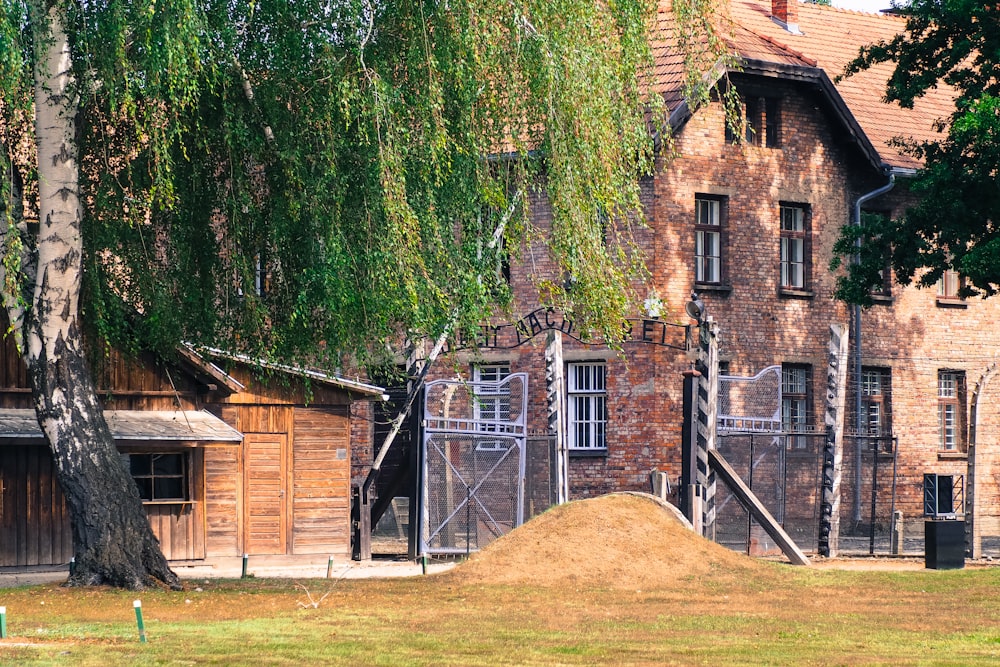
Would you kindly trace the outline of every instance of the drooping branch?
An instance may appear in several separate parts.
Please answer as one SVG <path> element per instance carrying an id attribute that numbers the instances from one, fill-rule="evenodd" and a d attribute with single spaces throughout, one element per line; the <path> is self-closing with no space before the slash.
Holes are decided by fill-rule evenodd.
<path id="1" fill-rule="evenodd" d="M 452 316 L 427 356 L 422 363 L 415 362 L 406 370 L 413 379 L 408 390 L 406 401 L 392 422 L 390 430 L 382 444 L 363 485 L 363 497 L 368 498 L 367 494 L 378 475 L 384 460 L 407 416 L 411 414 L 416 399 L 423 387 L 429 371 L 444 349 L 457 321 L 457 313 Z M 514 215 L 523 195 L 523 190 L 518 188 L 486 245 L 492 250 L 496 249 L 502 240 L 507 226 Z"/>
<path id="2" fill-rule="evenodd" d="M 24 218 L 23 183 L 19 168 L 10 158 L 5 146 L 0 143 L 0 176 L 3 195 L 0 199 L 0 209 L 4 215 L 0 223 L 0 247 L 2 254 L 0 265 L 0 284 L 2 288 L 2 298 L 9 322 L 9 334 L 13 336 L 18 350 L 23 349 L 23 324 L 26 300 L 30 293 L 26 294 L 26 286 L 34 285 L 36 264 L 27 224 Z"/>
<path id="3" fill-rule="evenodd" d="M 259 109 L 255 102 L 255 92 L 252 84 L 245 70 L 238 59 L 234 57 L 234 64 L 241 80 L 241 84 L 246 98 L 249 104 L 254 108 L 255 112 L 259 114 Z M 275 139 L 272 127 L 265 122 L 261 121 L 265 138 L 268 144 L 274 146 Z"/>

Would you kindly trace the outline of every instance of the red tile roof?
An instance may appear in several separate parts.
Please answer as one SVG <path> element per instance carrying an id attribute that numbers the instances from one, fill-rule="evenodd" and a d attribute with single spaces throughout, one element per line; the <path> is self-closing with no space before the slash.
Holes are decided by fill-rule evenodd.
<path id="1" fill-rule="evenodd" d="M 856 56 L 860 47 L 881 40 L 888 40 L 904 30 L 905 19 L 895 16 L 863 13 L 806 3 L 797 5 L 799 34 L 794 34 L 772 19 L 769 0 L 728 0 L 728 17 L 717 17 L 718 30 L 735 55 L 745 60 L 806 68 L 819 67 L 832 80 L 842 73 L 844 66 Z M 884 64 L 835 83 L 836 90 L 882 160 L 898 170 L 918 168 L 920 163 L 911 156 L 901 153 L 889 143 L 896 137 L 921 140 L 939 136 L 934 129 L 934 121 L 947 119 L 952 109 L 952 92 L 945 87 L 933 90 L 917 101 L 913 109 L 903 109 L 897 104 L 883 102 L 886 81 L 892 70 L 892 64 Z M 658 89 L 665 94 L 671 110 L 680 105 L 683 79 L 683 64 L 672 37 L 676 25 L 669 9 L 670 0 L 662 0 L 659 18 L 660 36 L 654 43 Z M 703 70 L 709 71 L 711 66 L 705 53 Z"/>

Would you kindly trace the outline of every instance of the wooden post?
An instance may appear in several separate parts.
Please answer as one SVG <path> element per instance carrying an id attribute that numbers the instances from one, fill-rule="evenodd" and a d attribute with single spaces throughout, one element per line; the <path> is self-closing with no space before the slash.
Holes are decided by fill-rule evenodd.
<path id="1" fill-rule="evenodd" d="M 825 412 L 826 436 L 823 453 L 822 490 L 818 548 L 818 554 L 828 557 L 836 557 L 839 547 L 841 477 L 842 473 L 844 412 L 846 397 L 845 393 L 848 358 L 848 339 L 845 326 L 833 323 L 830 327 L 830 336 L 827 375 L 827 390 Z"/>
<path id="2" fill-rule="evenodd" d="M 798 565 L 810 565 L 808 559 L 773 516 L 717 450 L 709 450 L 709 460 L 713 470 L 718 471 L 737 499 L 753 517 L 775 541 L 792 563 Z"/>

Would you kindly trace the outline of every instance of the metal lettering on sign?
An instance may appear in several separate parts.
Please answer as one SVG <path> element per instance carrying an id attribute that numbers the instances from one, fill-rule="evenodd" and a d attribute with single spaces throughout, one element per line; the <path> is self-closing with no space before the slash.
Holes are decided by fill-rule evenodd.
<path id="1" fill-rule="evenodd" d="M 521 318 L 517 322 L 497 325 L 483 324 L 474 335 L 462 335 L 449 343 L 446 352 L 468 349 L 512 349 L 520 346 L 542 333 L 559 332 L 577 341 L 590 344 L 604 344 L 601 340 L 581 336 L 573 321 L 552 308 L 538 308 Z M 689 326 L 672 323 L 657 319 L 628 318 L 622 322 L 623 342 L 653 345 L 687 351 Z"/>

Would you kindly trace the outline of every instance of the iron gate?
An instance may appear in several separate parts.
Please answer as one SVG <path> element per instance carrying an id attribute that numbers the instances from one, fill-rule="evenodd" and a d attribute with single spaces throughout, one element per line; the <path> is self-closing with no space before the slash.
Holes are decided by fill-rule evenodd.
<path id="1" fill-rule="evenodd" d="M 511 374 L 497 382 L 469 382 L 442 380 L 427 383 L 424 401 L 424 430 L 422 452 L 420 552 L 424 554 L 470 553 L 479 549 L 524 521 L 524 486 L 526 458 L 527 373 Z"/>
<path id="2" fill-rule="evenodd" d="M 846 554 L 885 554 L 911 552 L 923 552 L 922 539 L 908 539 L 906 544 L 893 544 L 893 516 L 896 510 L 897 490 L 897 438 L 891 435 L 870 435 L 853 433 L 844 435 L 844 451 L 841 493 L 841 516 L 839 542 L 840 552 Z"/>
<path id="3" fill-rule="evenodd" d="M 826 436 L 822 433 L 746 432 L 720 431 L 717 442 L 719 451 L 800 549 L 807 551 L 816 551 L 819 524 L 823 442 Z M 780 554 L 780 549 L 744 508 L 727 488 L 721 486 L 716 495 L 716 541 L 732 549 L 754 555 Z"/>
<path id="4" fill-rule="evenodd" d="M 796 397 L 784 402 L 783 390 L 786 383 L 794 392 L 796 376 L 784 378 L 781 365 L 772 365 L 749 377 L 722 375 L 719 379 L 719 406 L 716 445 L 720 455 L 725 459 L 800 549 L 815 549 L 820 508 L 818 491 L 820 483 L 824 435 L 810 423 L 806 401 Z M 716 541 L 730 548 L 756 555 L 780 552 L 779 548 L 726 487 L 720 487 L 716 493 Z"/>

